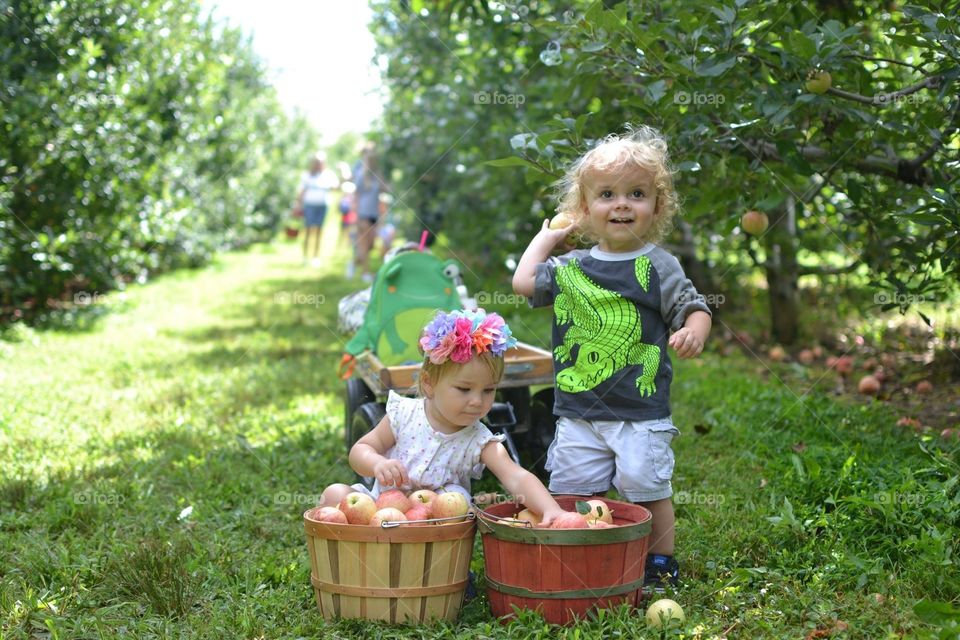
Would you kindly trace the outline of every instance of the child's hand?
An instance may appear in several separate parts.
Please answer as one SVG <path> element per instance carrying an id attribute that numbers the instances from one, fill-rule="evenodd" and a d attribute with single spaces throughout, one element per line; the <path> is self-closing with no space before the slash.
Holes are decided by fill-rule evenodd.
<path id="1" fill-rule="evenodd" d="M 703 341 L 698 337 L 694 331 L 687 327 L 683 327 L 671 336 L 668 343 L 676 352 L 678 357 L 682 359 L 687 359 L 696 357 L 702 352 L 704 345 Z"/>
<path id="2" fill-rule="evenodd" d="M 403 464 L 400 461 L 386 458 L 374 465 L 374 475 L 381 486 L 385 487 L 394 486 L 399 487 L 409 485 L 409 477 Z"/>
<path id="3" fill-rule="evenodd" d="M 550 219 L 545 219 L 542 226 L 541 231 L 537 234 L 551 247 L 551 251 L 559 246 L 566 250 L 571 250 L 576 246 L 569 234 L 579 229 L 579 223 L 575 223 L 563 228 L 557 229 L 550 229 Z"/>
<path id="4" fill-rule="evenodd" d="M 536 526 L 539 528 L 549 528 L 556 517 L 564 513 L 565 511 L 561 509 L 557 509 L 555 510 L 551 510 L 545 511 L 541 520 Z"/>

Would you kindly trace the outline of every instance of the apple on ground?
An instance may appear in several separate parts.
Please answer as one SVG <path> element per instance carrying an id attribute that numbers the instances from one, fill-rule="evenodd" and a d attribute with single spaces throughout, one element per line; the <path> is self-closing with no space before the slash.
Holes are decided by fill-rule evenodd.
<path id="1" fill-rule="evenodd" d="M 832 78 L 829 72 L 821 70 L 813 70 L 808 73 L 805 87 L 808 92 L 821 95 L 827 92 L 830 88 L 832 84 Z"/>
<path id="2" fill-rule="evenodd" d="M 589 527 L 587 520 L 582 514 L 574 512 L 564 512 L 556 517 L 550 526 L 551 529 L 564 529 L 585 528 Z"/>
<path id="3" fill-rule="evenodd" d="M 430 505 L 424 504 L 416 504 L 408 510 L 405 514 L 408 521 L 424 521 L 429 520 L 432 516 L 432 511 Z"/>
<path id="4" fill-rule="evenodd" d="M 915 391 L 919 394 L 923 395 L 931 393 L 933 390 L 933 385 L 927 380 L 923 380 L 918 382 L 916 386 Z"/>
<path id="5" fill-rule="evenodd" d="M 348 522 L 345 514 L 336 507 L 326 506 L 314 508 L 307 513 L 308 517 L 313 520 L 335 524 L 347 524 Z"/>
<path id="6" fill-rule="evenodd" d="M 868 375 L 861 378 L 858 384 L 858 392 L 865 395 L 877 395 L 880 390 L 880 382 L 874 376 Z"/>
<path id="7" fill-rule="evenodd" d="M 785 360 L 787 355 L 785 349 L 779 345 L 775 345 L 769 350 L 768 354 L 770 359 L 775 362 L 781 362 Z"/>
<path id="8" fill-rule="evenodd" d="M 469 509 L 469 504 L 466 498 L 460 492 L 454 491 L 448 491 L 437 496 L 432 503 L 433 514 L 435 518 L 449 518 L 465 516 Z"/>
<path id="9" fill-rule="evenodd" d="M 412 502 L 400 489 L 391 489 L 380 494 L 376 501 L 376 506 L 378 510 L 389 508 L 394 508 L 404 513 L 413 506 Z"/>
<path id="10" fill-rule="evenodd" d="M 751 235 L 760 235 L 769 227 L 769 219 L 765 213 L 758 211 L 748 211 L 741 217 L 741 228 L 747 233 Z"/>
<path id="11" fill-rule="evenodd" d="M 410 493 L 408 497 L 415 507 L 418 503 L 426 505 L 430 505 L 437 496 L 437 493 L 428 489 L 420 489 Z"/>
<path id="12" fill-rule="evenodd" d="M 349 524 L 367 525 L 377 510 L 374 499 L 368 495 L 360 492 L 352 492 L 346 495 L 339 505 L 339 508 L 345 515 Z"/>
<path id="13" fill-rule="evenodd" d="M 648 608 L 646 612 L 646 620 L 648 627 L 659 629 L 666 629 L 673 625 L 681 625 L 685 620 L 684 612 L 679 604 L 672 600 L 668 599 L 661 599 L 652 603 Z"/>
<path id="14" fill-rule="evenodd" d="M 391 507 L 387 507 L 378 510 L 374 513 L 369 523 L 372 526 L 381 526 L 382 523 L 387 522 L 398 522 L 407 521 L 405 514 L 398 509 Z"/>
<path id="15" fill-rule="evenodd" d="M 840 375 L 846 376 L 853 372 L 854 364 L 853 359 L 849 356 L 839 356 L 836 360 L 833 366 Z"/>
<path id="16" fill-rule="evenodd" d="M 518 520 L 530 522 L 529 523 L 534 526 L 540 524 L 542 517 L 534 512 L 528 508 L 525 508 L 514 517 Z"/>
<path id="17" fill-rule="evenodd" d="M 799 362 L 805 365 L 809 365 L 813 363 L 815 359 L 814 352 L 809 349 L 804 349 L 798 352 L 797 359 Z"/>

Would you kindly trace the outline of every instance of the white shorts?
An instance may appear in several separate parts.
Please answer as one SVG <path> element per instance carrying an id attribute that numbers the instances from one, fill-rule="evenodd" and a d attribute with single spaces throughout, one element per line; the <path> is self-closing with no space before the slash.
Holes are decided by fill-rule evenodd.
<path id="1" fill-rule="evenodd" d="M 624 421 L 589 421 L 575 418 L 559 417 L 557 425 L 556 435 L 548 450 L 545 468 L 550 472 L 549 490 L 554 493 L 583 495 L 602 494 L 609 490 L 612 485 L 623 497 L 632 502 L 648 502 L 668 498 L 672 495 L 671 481 L 674 465 L 674 455 L 670 445 L 673 438 L 679 434 L 670 417 L 655 420 L 634 422 Z"/>

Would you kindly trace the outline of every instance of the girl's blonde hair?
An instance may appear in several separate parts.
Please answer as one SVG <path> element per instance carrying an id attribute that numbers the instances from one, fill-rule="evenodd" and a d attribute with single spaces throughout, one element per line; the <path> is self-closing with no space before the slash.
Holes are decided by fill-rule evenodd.
<path id="1" fill-rule="evenodd" d="M 431 384 L 435 385 L 442 379 L 463 367 L 467 363 L 459 363 L 449 359 L 440 364 L 434 364 L 427 356 L 423 363 L 418 380 L 418 391 L 420 396 L 425 397 L 424 388 L 424 379 L 428 378 Z M 481 354 L 474 354 L 472 359 L 479 359 L 487 366 L 495 382 L 499 384 L 504 372 L 504 360 L 502 356 L 497 356 L 488 351 Z"/>
<path id="2" fill-rule="evenodd" d="M 577 220 L 583 217 L 586 209 L 586 196 L 583 184 L 587 174 L 615 172 L 630 166 L 637 167 L 651 173 L 657 191 L 657 200 L 654 222 L 646 238 L 649 242 L 660 242 L 673 228 L 673 217 L 679 210 L 678 198 L 674 188 L 673 177 L 674 170 L 670 162 L 666 139 L 657 129 L 644 125 L 636 127 L 627 124 L 623 135 L 611 134 L 600 140 L 597 145 L 574 162 L 555 186 L 559 213 L 567 214 Z M 583 237 L 589 239 L 590 233 L 582 233 Z"/>

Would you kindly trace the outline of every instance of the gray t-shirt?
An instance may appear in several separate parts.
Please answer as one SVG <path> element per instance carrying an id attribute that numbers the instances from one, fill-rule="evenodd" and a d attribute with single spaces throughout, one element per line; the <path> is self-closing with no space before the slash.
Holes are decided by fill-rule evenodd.
<path id="1" fill-rule="evenodd" d="M 555 415 L 592 420 L 651 420 L 671 415 L 669 397 L 672 369 L 666 346 L 670 332 L 680 329 L 689 314 L 695 310 L 710 311 L 675 257 L 656 245 L 649 244 L 632 253 L 607 253 L 594 246 L 591 250 L 576 250 L 537 266 L 534 293 L 530 303 L 534 306 L 554 305 L 553 341 L 556 382 L 556 399 L 554 409 Z"/>

